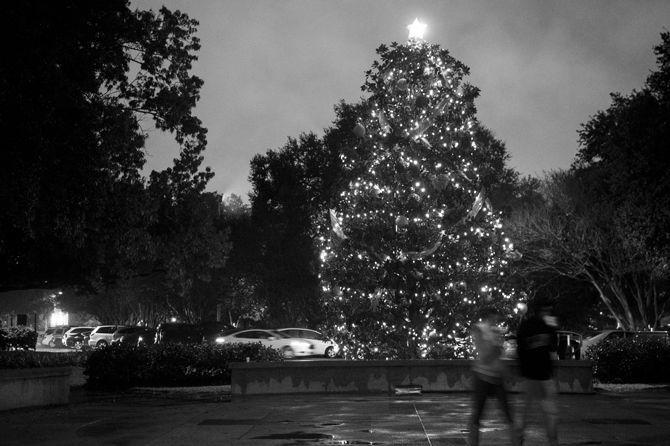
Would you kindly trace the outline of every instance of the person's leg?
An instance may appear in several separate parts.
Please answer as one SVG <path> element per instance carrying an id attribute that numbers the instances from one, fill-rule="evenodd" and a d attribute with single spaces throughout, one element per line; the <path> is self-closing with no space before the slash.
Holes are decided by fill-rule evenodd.
<path id="1" fill-rule="evenodd" d="M 513 446 L 520 444 L 519 432 L 514 423 L 514 420 L 509 402 L 507 389 L 502 381 L 497 385 L 495 387 L 495 393 L 510 430 L 510 434 L 511 440 Z"/>
<path id="2" fill-rule="evenodd" d="M 495 393 L 497 398 L 499 402 L 500 407 L 504 415 L 507 422 L 511 424 L 513 422 L 513 418 L 511 409 L 509 403 L 507 391 L 502 381 L 500 384 L 495 386 Z"/>
<path id="3" fill-rule="evenodd" d="M 533 404 L 533 400 L 538 399 L 538 381 L 528 379 L 524 379 L 522 385 L 523 399 L 521 408 L 517 414 L 516 425 L 516 429 L 520 439 L 520 442 L 523 443 L 523 438 L 528 419 L 528 415 Z"/>
<path id="4" fill-rule="evenodd" d="M 558 445 L 557 433 L 558 411 L 556 400 L 557 391 L 555 381 L 551 380 L 539 381 L 538 383 L 542 389 L 542 397 L 540 400 L 546 430 L 550 445 L 554 446 Z"/>
<path id="5" fill-rule="evenodd" d="M 472 413 L 469 428 L 469 446 L 478 446 L 479 442 L 479 431 L 480 421 L 489 389 L 489 384 L 481 379 L 475 374 L 473 377 L 473 392 Z"/>

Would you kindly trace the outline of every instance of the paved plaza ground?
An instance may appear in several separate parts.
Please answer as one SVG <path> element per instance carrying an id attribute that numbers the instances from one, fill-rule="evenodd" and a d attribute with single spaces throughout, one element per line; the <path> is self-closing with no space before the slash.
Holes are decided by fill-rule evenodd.
<path id="1" fill-rule="evenodd" d="M 86 392 L 82 389 L 74 390 L 71 403 L 66 406 L 0 412 L 0 444 L 6 445 L 269 445 L 465 445 L 467 419 L 469 414 L 469 394 L 461 393 L 388 396 L 350 395 L 306 395 L 260 396 L 232 400 L 220 388 L 187 392 L 164 392 L 153 395 L 146 391 L 120 394 Z M 670 445 L 670 393 L 666 388 L 635 392 L 599 392 L 593 395 L 559 395 L 560 417 L 560 445 L 598 445 L 607 446 Z M 511 444 L 495 401 L 488 401 L 481 445 L 506 445 Z M 538 413 L 534 413 L 533 425 L 527 430 L 525 446 L 537 446 L 546 444 Z M 520 395 L 512 395 L 514 405 L 518 407 Z"/>

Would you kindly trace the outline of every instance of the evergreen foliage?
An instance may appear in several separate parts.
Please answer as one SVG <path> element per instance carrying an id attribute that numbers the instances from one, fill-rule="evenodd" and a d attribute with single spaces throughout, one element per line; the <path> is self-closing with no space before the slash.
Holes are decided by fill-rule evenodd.
<path id="1" fill-rule="evenodd" d="M 326 298 L 325 305 L 335 329 L 334 335 L 344 348 L 345 356 L 353 358 L 406 358 L 431 357 L 433 349 L 447 356 L 468 356 L 467 331 L 482 307 L 496 306 L 505 314 L 513 315 L 515 301 L 502 285 L 509 258 L 518 255 L 503 233 L 499 212 L 493 209 L 485 186 L 491 186 L 504 168 L 504 145 L 479 144 L 480 139 L 496 141 L 476 120 L 474 102 L 479 90 L 463 81 L 469 69 L 438 46 L 414 39 L 402 45 L 395 43 L 378 47 L 379 59 L 366 74 L 363 90 L 370 93 L 353 132 L 359 137 L 355 144 L 343 147 L 341 157 L 347 177 L 353 179 L 340 194 L 331 215 L 331 224 L 322 225 L 321 278 Z"/>

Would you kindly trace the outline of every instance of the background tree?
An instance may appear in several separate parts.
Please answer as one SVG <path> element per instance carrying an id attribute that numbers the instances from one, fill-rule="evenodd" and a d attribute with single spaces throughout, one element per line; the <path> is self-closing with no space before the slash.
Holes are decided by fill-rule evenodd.
<path id="1" fill-rule="evenodd" d="M 536 282 L 544 277 L 543 287 L 563 277 L 575 280 L 588 282 L 618 326 L 629 330 L 657 327 L 668 300 L 664 290 L 667 286 L 667 258 L 658 255 L 658 250 L 648 248 L 643 237 L 636 232 L 635 224 L 625 217 L 630 214 L 621 204 L 600 201 L 598 196 L 594 196 L 589 183 L 583 183 L 576 171 L 550 173 L 544 180 L 540 190 L 544 200 L 514 214 L 510 221 L 510 233 L 523 255 L 522 260 L 516 264 L 517 271 Z M 588 301 L 580 301 L 579 309 L 589 309 Z M 570 292 L 564 288 L 562 292 Z"/>
<path id="2" fill-rule="evenodd" d="M 517 265 L 523 279 L 542 289 L 550 289 L 546 284 L 569 281 L 585 281 L 597 295 L 601 303 L 618 326 L 628 329 L 657 327 L 668 306 L 668 268 L 670 213 L 670 177 L 666 152 L 670 111 L 670 33 L 661 33 L 661 44 L 654 48 L 659 69 L 650 74 L 642 89 L 626 95 L 612 94 L 612 103 L 608 109 L 595 114 L 579 131 L 580 148 L 570 171 L 550 174 L 539 184 L 540 200 L 535 199 L 532 205 L 515 213 L 511 226 L 514 237 L 525 256 Z M 594 309 L 584 301 L 579 301 L 579 309 Z M 557 302 L 565 302 L 567 289 Z"/>
<path id="3" fill-rule="evenodd" d="M 99 289 L 125 275 L 127 266 L 152 255 L 152 240 L 146 229 L 151 219 L 146 212 L 148 199 L 141 171 L 145 161 L 143 120 L 148 117 L 155 126 L 174 135 L 182 150 L 173 167 L 164 172 L 172 184 L 173 198 L 203 189 L 212 172 L 199 170 L 207 132 L 192 113 L 203 81 L 189 72 L 200 45 L 194 34 L 198 23 L 182 13 L 162 8 L 159 12 L 131 10 L 125 0 L 94 2 L 72 0 L 51 2 L 29 0 L 9 5 L 4 9 L 6 40 L 11 42 L 6 57 L 13 63 L 0 66 L 0 127 L 4 141 L 0 159 L 0 266 L 0 289 L 39 287 L 54 288 L 66 285 L 85 285 L 91 290 Z"/>
<path id="4" fill-rule="evenodd" d="M 262 270 L 257 267 L 259 261 L 257 232 L 252 220 L 250 206 L 244 203 L 239 196 L 231 195 L 224 200 L 223 207 L 223 218 L 225 225 L 230 231 L 230 242 L 232 246 L 222 277 L 223 283 L 220 302 L 221 318 L 230 325 L 242 328 L 248 324 L 257 323 L 266 318 L 267 310 L 266 302 L 258 291 L 258 283 Z"/>
<path id="5" fill-rule="evenodd" d="M 257 232 L 257 245 L 259 260 L 256 265 L 259 291 L 266 303 L 268 320 L 277 324 L 305 324 L 316 323 L 321 315 L 319 310 L 318 261 L 315 250 L 313 217 L 323 199 L 322 193 L 324 173 L 332 164 L 322 140 L 311 133 L 302 135 L 297 139 L 289 139 L 288 143 L 278 151 L 268 151 L 265 156 L 258 155 L 252 160 L 250 178 L 253 188 L 251 199 L 253 226 Z"/>
<path id="6" fill-rule="evenodd" d="M 160 184 L 154 181 L 149 188 L 149 207 L 145 210 L 150 217 L 147 233 L 150 241 L 148 254 L 116 270 L 120 274 L 112 281 L 98 283 L 93 291 L 66 294 L 64 302 L 64 308 L 72 311 L 84 310 L 94 315 L 101 321 L 120 323 L 140 323 L 154 326 L 175 316 L 180 321 L 197 322 L 216 319 L 217 306 L 221 301 L 225 287 L 225 267 L 231 247 L 229 236 L 230 227 L 223 214 L 220 194 L 193 191 L 188 195 L 183 195 L 177 200 L 173 200 L 171 190 L 165 183 Z"/>
<path id="7" fill-rule="evenodd" d="M 392 358 L 428 356 L 445 347 L 455 350 L 481 306 L 495 305 L 512 315 L 513 299 L 498 286 L 507 264 L 503 250 L 509 247 L 501 230 L 499 214 L 493 211 L 482 180 L 495 177 L 494 171 L 504 166 L 504 144 L 491 151 L 477 144 L 476 134 L 485 132 L 476 122 L 474 100 L 479 91 L 462 81 L 469 69 L 436 45 L 430 45 L 420 40 L 411 40 L 406 44 L 381 45 L 377 51 L 380 57 L 367 73 L 364 89 L 371 94 L 354 130 L 359 140 L 342 153 L 344 169 L 357 175 L 341 193 L 337 208 L 331 213 L 332 231 L 324 235 L 324 246 L 321 253 L 323 286 L 330 291 L 326 301 L 336 326 L 338 339 L 345 347 L 347 356 Z"/>
<path id="8" fill-rule="evenodd" d="M 579 131 L 580 147 L 573 168 L 578 175 L 587 185 L 594 197 L 614 204 L 636 234 L 651 249 L 658 250 L 663 256 L 667 256 L 670 243 L 670 164 L 667 150 L 670 131 L 670 33 L 661 33 L 661 43 L 653 49 L 657 59 L 658 69 L 650 74 L 641 90 L 632 92 L 628 95 L 612 94 L 612 103 L 608 109 L 595 114 Z"/>
<path id="9" fill-rule="evenodd" d="M 221 195 L 214 193 L 200 193 L 195 190 L 175 201 L 170 199 L 170 191 L 152 184 L 151 190 L 159 195 L 161 204 L 156 223 L 150 229 L 158 250 L 152 266 L 153 271 L 160 273 L 165 305 L 172 316 L 176 316 L 180 321 L 199 322 L 203 320 L 214 320 L 216 316 L 216 306 L 221 297 L 224 269 L 231 246 L 229 240 L 229 230 L 222 216 Z"/>

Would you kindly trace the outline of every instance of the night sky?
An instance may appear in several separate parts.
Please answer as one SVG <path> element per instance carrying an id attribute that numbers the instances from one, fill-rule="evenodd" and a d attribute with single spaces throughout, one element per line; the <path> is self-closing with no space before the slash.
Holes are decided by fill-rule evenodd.
<path id="1" fill-rule="evenodd" d="M 282 147 L 289 138 L 311 130 L 319 134 L 335 120 L 333 107 L 340 99 L 356 103 L 361 97 L 365 70 L 370 68 L 379 44 L 407 41 L 407 25 L 417 17 L 427 25 L 426 41 L 439 44 L 472 70 L 468 81 L 482 90 L 477 103 L 479 120 L 505 142 L 512 157 L 510 165 L 524 174 L 538 175 L 547 170 L 568 167 L 577 151 L 577 129 L 592 115 L 608 106 L 611 92 L 627 93 L 642 86 L 647 74 L 656 66 L 652 47 L 660 43 L 660 33 L 670 27 L 670 0 L 488 1 L 466 0 L 402 1 L 304 0 L 133 0 L 133 7 L 158 10 L 164 3 L 170 10 L 179 9 L 200 22 L 198 35 L 203 45 L 193 72 L 205 81 L 196 113 L 209 130 L 204 165 L 212 167 L 216 174 L 208 189 L 246 197 L 249 191 L 249 162 L 255 154 Z M 147 145 L 147 170 L 160 169 L 170 165 L 178 150 L 168 135 L 152 130 Z"/>

